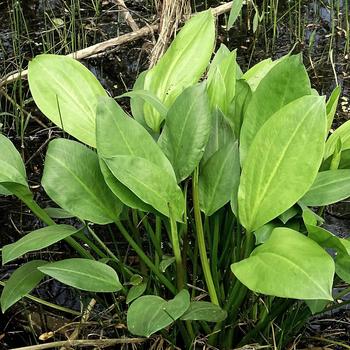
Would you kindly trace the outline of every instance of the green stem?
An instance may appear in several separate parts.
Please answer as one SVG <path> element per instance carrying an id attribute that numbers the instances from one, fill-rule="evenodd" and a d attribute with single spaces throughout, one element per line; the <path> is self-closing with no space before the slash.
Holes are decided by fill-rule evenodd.
<path id="1" fill-rule="evenodd" d="M 198 174 L 198 167 L 194 170 L 193 178 L 193 182 L 192 186 L 193 192 L 193 200 L 194 212 L 196 227 L 196 231 L 198 243 L 200 258 L 203 271 L 211 302 L 216 305 L 219 305 L 219 303 L 212 276 L 208 259 L 206 249 L 205 240 L 199 202 Z"/>
<path id="2" fill-rule="evenodd" d="M 114 222 L 121 233 L 140 258 L 148 267 L 158 278 L 173 294 L 176 294 L 176 288 L 159 270 L 148 257 L 129 234 L 122 223 L 119 221 Z"/>
<path id="3" fill-rule="evenodd" d="M 184 288 L 184 272 L 181 252 L 178 232 L 177 228 L 177 224 L 172 211 L 171 205 L 168 205 L 169 209 L 170 222 L 171 230 L 171 238 L 173 251 L 175 258 L 176 266 L 177 282 L 177 286 L 179 291 Z"/>
<path id="4" fill-rule="evenodd" d="M 23 196 L 17 195 L 18 198 L 23 201 L 34 214 L 46 224 L 49 226 L 51 225 L 55 225 L 56 224 L 52 219 L 31 197 L 27 196 Z M 90 259 L 93 259 L 93 256 L 88 252 L 76 241 L 72 237 L 68 237 L 64 239 L 69 245 L 79 253 L 82 257 Z"/>

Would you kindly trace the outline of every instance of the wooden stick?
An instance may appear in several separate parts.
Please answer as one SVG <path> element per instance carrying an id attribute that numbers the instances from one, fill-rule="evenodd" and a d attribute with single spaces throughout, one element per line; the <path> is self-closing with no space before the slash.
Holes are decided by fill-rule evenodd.
<path id="1" fill-rule="evenodd" d="M 86 346 L 103 347 L 112 346 L 120 344 L 140 344 L 148 340 L 145 338 L 125 338 L 123 339 L 97 339 L 93 340 L 85 339 L 84 340 L 60 341 L 42 344 L 41 344 L 11 349 L 14 350 L 41 350 L 62 347 L 62 346 L 71 347 L 78 346 L 82 347 Z"/>
<path id="2" fill-rule="evenodd" d="M 131 15 L 128 9 L 123 0 L 113 0 L 121 9 L 122 14 L 125 20 L 133 31 L 135 32 L 139 30 L 139 28 L 138 26 Z"/>
<path id="3" fill-rule="evenodd" d="M 66 56 L 79 60 L 83 59 L 102 52 L 106 50 L 111 47 L 117 46 L 134 41 L 146 36 L 150 35 L 158 30 L 158 25 L 152 25 L 143 27 L 137 31 L 130 33 L 125 34 L 91 46 L 72 53 Z M 11 83 L 20 78 L 21 79 L 26 78 L 29 70 L 22 70 L 22 71 L 15 73 L 9 75 L 0 81 L 0 88 L 5 85 Z M 231 9 L 232 5 L 232 1 L 212 9 L 213 15 L 218 16 L 227 12 Z"/>

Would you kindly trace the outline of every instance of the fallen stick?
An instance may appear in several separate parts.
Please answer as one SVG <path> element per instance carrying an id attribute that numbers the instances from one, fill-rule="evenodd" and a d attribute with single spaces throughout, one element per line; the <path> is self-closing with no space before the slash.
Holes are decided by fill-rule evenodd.
<path id="1" fill-rule="evenodd" d="M 11 350 L 41 350 L 62 347 L 62 346 L 71 347 L 77 346 L 82 347 L 86 346 L 101 347 L 108 347 L 120 344 L 140 344 L 148 340 L 145 338 L 127 338 L 123 339 L 104 339 L 88 340 L 90 339 L 82 340 L 60 341 L 48 343 L 22 347 L 18 348 L 14 348 Z"/>
<path id="2" fill-rule="evenodd" d="M 123 0 L 113 0 L 121 9 L 122 14 L 125 20 L 134 32 L 139 30 L 139 28 L 138 26 L 131 15 Z"/>
<path id="3" fill-rule="evenodd" d="M 150 35 L 158 30 L 158 25 L 152 25 L 143 27 L 137 31 L 130 33 L 128 33 L 88 47 L 67 55 L 69 57 L 79 60 L 83 59 L 102 52 L 106 50 L 111 47 L 117 46 L 134 41 L 146 36 Z M 28 73 L 28 70 L 23 70 L 16 73 L 11 74 L 0 81 L 0 88 L 3 86 L 13 82 L 18 79 L 22 79 L 26 77 Z M 231 9 L 232 5 L 232 1 L 212 9 L 212 13 L 216 16 L 218 16 L 227 12 Z"/>

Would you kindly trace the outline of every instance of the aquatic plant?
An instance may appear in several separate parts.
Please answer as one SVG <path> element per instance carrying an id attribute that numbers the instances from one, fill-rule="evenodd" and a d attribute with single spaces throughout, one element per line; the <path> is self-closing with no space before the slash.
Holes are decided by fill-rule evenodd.
<path id="1" fill-rule="evenodd" d="M 323 229 L 322 207 L 350 196 L 350 170 L 347 165 L 349 123 L 345 123 L 328 138 L 340 92 L 337 87 L 328 102 L 312 88 L 300 55 L 288 55 L 276 61 L 264 60 L 243 74 L 236 61 L 236 51 L 231 52 L 222 44 L 211 61 L 215 40 L 214 16 L 208 10 L 195 16 L 185 25 L 158 64 L 138 77 L 133 90 L 115 98 L 110 97 L 90 71 L 77 61 L 63 56 L 39 55 L 29 65 L 29 87 L 36 105 L 51 121 L 76 140 L 60 137 L 49 142 L 41 184 L 46 193 L 60 207 L 42 209 L 35 201 L 27 181 L 25 168 L 19 153 L 5 136 L 0 136 L 0 192 L 17 196 L 47 225 L 2 248 L 3 264 L 62 240 L 71 245 L 80 256 L 53 262 L 34 260 L 22 265 L 9 277 L 0 299 L 3 312 L 32 290 L 47 275 L 73 287 L 92 292 L 117 292 L 125 295 L 128 331 L 133 334 L 147 337 L 168 327 L 178 330 L 167 335 L 174 344 L 181 338 L 188 349 L 198 333 L 208 337 L 210 342 L 225 348 L 271 338 L 271 321 L 279 325 L 272 335 L 280 348 L 303 326 L 310 315 L 331 307 L 334 300 L 333 285 L 339 278 L 349 283 L 350 242 Z M 128 265 L 123 252 L 109 247 L 91 227 L 114 224 L 113 234 L 125 239 L 139 259 L 135 265 Z M 115 99 L 131 98 L 131 115 L 123 110 Z M 77 217 L 77 225 L 57 224 L 55 219 Z M 243 327 L 240 320 L 251 320 Z M 329 247 L 337 253 L 329 255 Z"/>

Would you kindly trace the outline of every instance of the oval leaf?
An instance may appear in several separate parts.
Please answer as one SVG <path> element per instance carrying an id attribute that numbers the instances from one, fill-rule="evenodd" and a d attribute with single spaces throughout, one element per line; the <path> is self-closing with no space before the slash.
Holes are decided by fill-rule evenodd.
<path id="1" fill-rule="evenodd" d="M 95 112 L 99 96 L 107 96 L 106 92 L 94 75 L 83 65 L 72 58 L 64 56 L 46 54 L 37 56 L 29 63 L 28 76 L 29 85 L 31 93 L 36 104 L 46 117 L 62 129 L 79 140 L 91 146 L 95 147 L 96 143 L 95 130 Z"/>
<path id="2" fill-rule="evenodd" d="M 221 322 L 227 318 L 227 312 L 219 307 L 219 306 L 209 302 L 201 301 L 195 301 L 191 302 L 190 306 L 185 313 L 181 316 L 181 320 L 194 320 L 210 322 Z"/>
<path id="3" fill-rule="evenodd" d="M 168 326 L 181 317 L 190 306 L 190 296 L 187 290 L 183 290 L 175 296 L 176 297 L 168 302 L 157 296 L 149 295 L 140 297 L 132 303 L 128 311 L 127 320 L 128 330 L 135 335 L 148 337 L 158 331 Z"/>
<path id="4" fill-rule="evenodd" d="M 54 278 L 63 283 L 78 289 L 94 292 L 115 292 L 121 290 L 122 286 L 116 273 L 112 267 L 100 262 L 91 260 L 78 258 L 73 258 L 47 264 L 38 269 L 43 273 Z"/>
<path id="5" fill-rule="evenodd" d="M 240 150 L 241 161 L 244 161 L 250 147 L 258 131 L 271 116 L 281 108 L 292 101 L 305 95 L 310 95 L 311 91 L 309 78 L 305 68 L 301 61 L 300 54 L 293 56 L 288 56 L 279 61 L 275 66 L 271 68 L 267 75 L 261 81 L 253 94 L 244 116 L 240 139 L 241 143 Z"/>
<path id="6" fill-rule="evenodd" d="M 37 268 L 46 264 L 48 262 L 39 260 L 34 260 L 23 265 L 13 272 L 9 279 L 8 279 L 0 297 L 1 307 L 3 313 L 10 307 L 14 304 L 24 296 L 33 290 L 39 283 L 44 276 Z"/>
<path id="7" fill-rule="evenodd" d="M 152 69 L 146 74 L 144 85 L 144 89 L 150 91 L 154 94 L 169 108 L 177 96 L 181 93 L 183 89 L 197 82 L 207 67 L 211 57 L 215 40 L 215 24 L 214 17 L 211 10 L 200 13 L 192 17 L 185 25 L 178 34 L 166 52 Z M 144 107 L 145 119 L 148 126 L 155 131 L 159 131 L 160 125 L 163 119 L 156 110 L 146 103 Z"/>
<path id="8" fill-rule="evenodd" d="M 188 88 L 183 91 L 181 95 L 177 98 L 167 114 L 165 126 L 159 139 L 158 143 L 172 164 L 175 171 L 178 182 L 182 181 L 190 175 L 199 163 L 203 155 L 211 127 L 211 117 L 206 90 L 206 85 L 202 83 Z"/>
<path id="9" fill-rule="evenodd" d="M 325 104 L 323 98 L 312 96 L 304 96 L 282 108 L 269 119 L 259 131 L 250 149 L 243 167 L 238 195 L 239 216 L 242 224 L 247 230 L 253 231 L 276 217 L 295 204 L 307 191 L 315 180 L 322 158 L 326 128 Z"/>
<path id="10" fill-rule="evenodd" d="M 78 232 L 80 230 L 71 226 L 65 225 L 54 225 L 45 227 L 29 233 L 22 238 L 16 242 L 11 244 L 5 245 L 2 249 L 2 260 L 3 264 L 15 259 L 29 252 L 39 250 L 45 248 Z"/>
<path id="11" fill-rule="evenodd" d="M 74 141 L 63 139 L 54 139 L 49 145 L 46 156 L 42 184 L 46 192 L 50 197 L 54 201 L 60 206 L 67 211 L 82 219 L 91 221 L 95 223 L 102 224 L 110 223 L 116 220 L 121 212 L 122 206 L 121 202 L 114 196 L 107 186 L 100 170 L 98 158 L 96 153 L 80 143 Z"/>
<path id="12" fill-rule="evenodd" d="M 320 172 L 318 173 L 314 183 L 306 194 L 301 198 L 302 203 L 308 206 L 323 206 L 335 203 L 344 199 L 350 197 L 350 170 L 345 169 L 341 170 L 332 170 Z"/>
<path id="13" fill-rule="evenodd" d="M 238 279 L 250 289 L 256 292 L 286 298 L 303 299 L 307 300 L 314 299 L 333 300 L 332 295 L 332 286 L 335 268 L 333 259 L 316 243 L 310 239 L 296 231 L 286 228 L 276 228 L 272 233 L 270 239 L 253 251 L 250 257 L 239 262 L 231 265 L 231 269 Z"/>

